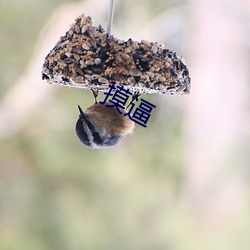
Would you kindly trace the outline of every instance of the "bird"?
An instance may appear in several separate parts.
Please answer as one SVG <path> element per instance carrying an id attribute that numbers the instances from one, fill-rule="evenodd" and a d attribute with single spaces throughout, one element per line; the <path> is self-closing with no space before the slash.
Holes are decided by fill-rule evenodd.
<path id="1" fill-rule="evenodd" d="M 76 134 L 83 145 L 91 149 L 110 148 L 117 146 L 127 135 L 132 133 L 134 128 L 134 122 L 130 119 L 128 115 L 124 116 L 126 113 L 126 109 L 120 109 L 121 115 L 118 111 L 116 106 L 110 107 L 105 106 L 107 105 L 112 106 L 113 104 L 109 101 L 104 104 L 98 103 L 96 100 L 97 95 L 92 91 L 95 99 L 95 103 L 86 109 L 85 113 L 78 104 L 79 116 L 75 126 Z"/>

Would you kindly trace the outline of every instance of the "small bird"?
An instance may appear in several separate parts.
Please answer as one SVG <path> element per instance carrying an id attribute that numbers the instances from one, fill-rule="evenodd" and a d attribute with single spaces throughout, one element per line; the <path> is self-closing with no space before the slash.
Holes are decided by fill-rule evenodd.
<path id="1" fill-rule="evenodd" d="M 79 104 L 78 107 L 80 114 L 75 127 L 77 136 L 83 144 L 87 147 L 92 149 L 105 148 L 110 148 L 118 145 L 123 138 L 127 135 L 133 132 L 134 126 L 134 122 L 127 116 L 123 115 L 127 112 L 123 109 L 119 110 L 124 114 L 119 113 L 116 107 L 108 107 L 105 105 L 113 105 L 109 102 L 102 104 L 95 102 L 92 106 L 88 107 L 84 113 Z"/>

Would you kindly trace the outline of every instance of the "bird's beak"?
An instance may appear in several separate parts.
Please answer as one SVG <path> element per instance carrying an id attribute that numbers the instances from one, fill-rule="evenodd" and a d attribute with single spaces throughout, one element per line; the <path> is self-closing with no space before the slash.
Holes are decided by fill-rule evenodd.
<path id="1" fill-rule="evenodd" d="M 86 118 L 85 114 L 79 105 L 78 104 L 78 109 L 80 114 L 80 118 Z"/>

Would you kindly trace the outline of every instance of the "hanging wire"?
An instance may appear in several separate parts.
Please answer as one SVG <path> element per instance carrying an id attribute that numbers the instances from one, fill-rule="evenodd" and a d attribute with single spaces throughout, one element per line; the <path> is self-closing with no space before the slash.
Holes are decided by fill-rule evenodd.
<path id="1" fill-rule="evenodd" d="M 109 7 L 108 18 L 107 33 L 109 34 L 111 33 L 113 18 L 114 12 L 115 0 L 110 0 L 110 5 Z"/>

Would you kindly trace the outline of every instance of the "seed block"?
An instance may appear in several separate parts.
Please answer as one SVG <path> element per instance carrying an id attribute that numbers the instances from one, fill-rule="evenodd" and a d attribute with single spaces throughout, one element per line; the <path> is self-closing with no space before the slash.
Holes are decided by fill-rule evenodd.
<path id="1" fill-rule="evenodd" d="M 67 32 L 65 36 L 62 36 L 55 46 L 46 57 L 42 70 L 42 79 L 57 85 L 96 90 L 107 91 L 110 85 L 114 82 L 118 85 L 130 90 L 133 94 L 151 94 L 155 93 L 162 94 L 188 94 L 190 90 L 190 81 L 189 72 L 182 57 L 178 56 L 175 52 L 165 48 L 156 42 L 151 42 L 143 40 L 140 43 L 131 39 L 124 41 L 108 34 L 101 26 L 93 26 L 91 17 L 82 15 L 75 20 L 75 22 Z"/>

